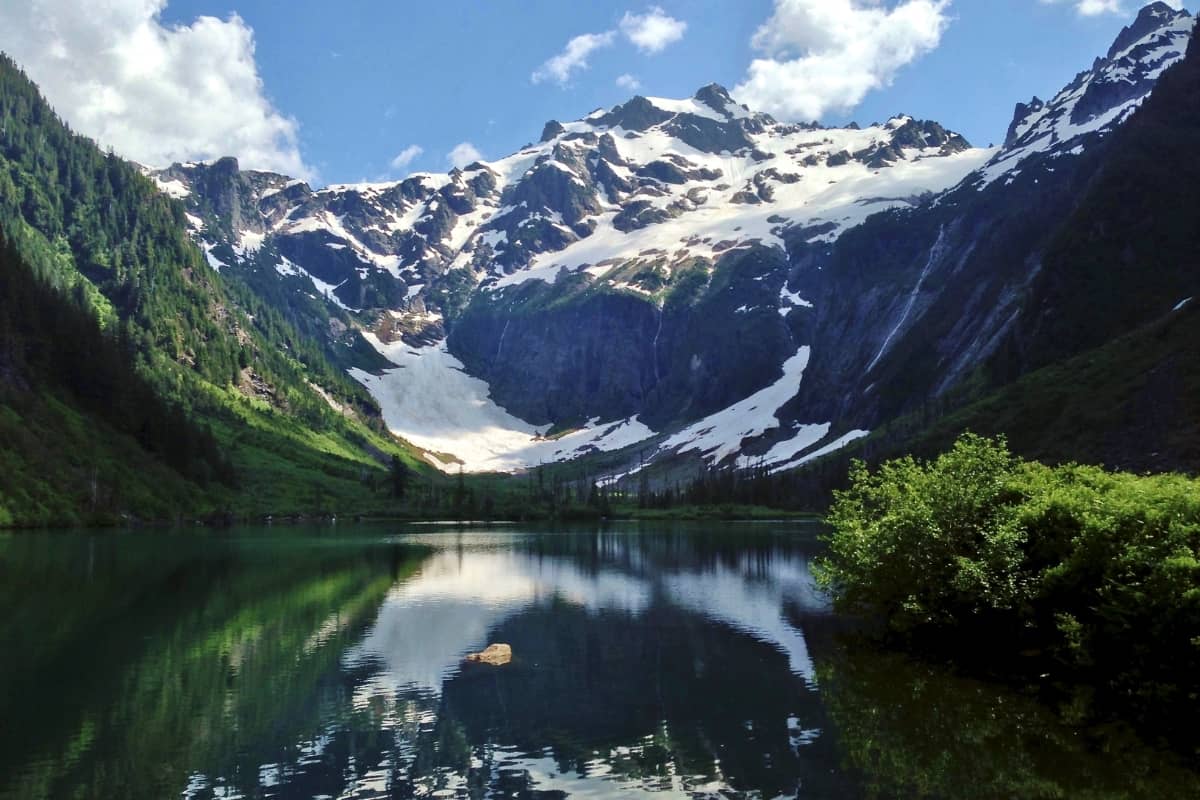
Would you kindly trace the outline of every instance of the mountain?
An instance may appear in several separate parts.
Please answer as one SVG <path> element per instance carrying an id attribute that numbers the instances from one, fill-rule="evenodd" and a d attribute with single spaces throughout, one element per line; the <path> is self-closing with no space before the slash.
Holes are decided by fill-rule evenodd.
<path id="1" fill-rule="evenodd" d="M 799 467 L 904 420 L 930 420 L 1038 370 L 1125 335 L 1157 314 L 1121 297 L 1183 293 L 1188 270 L 1159 270 L 1151 281 L 1116 282 L 1067 260 L 1081 210 L 1115 155 L 1113 141 L 1187 52 L 1195 21 L 1158 1 L 1144 8 L 1104 54 L 1048 101 L 1019 102 L 1002 148 L 982 150 L 935 123 L 901 116 L 866 128 L 784 124 L 740 105 L 716 84 L 683 101 L 643 96 L 570 122 L 548 121 L 538 141 L 501 160 L 392 182 L 314 188 L 286 176 L 242 170 L 230 159 L 147 171 L 164 193 L 185 202 L 187 224 L 212 267 L 268 297 L 372 393 L 392 431 L 420 448 L 428 461 L 445 470 L 510 470 L 579 458 L 595 473 L 628 474 L 653 461 L 669 475 L 705 464 L 780 471 Z M 1109 304 L 1099 324 L 1080 302 L 1065 302 L 1074 294 Z M 372 344 L 339 361 L 338 336 Z M 1121 186 L 1109 185 L 1102 198 L 1122 197 Z"/>
<path id="2" fill-rule="evenodd" d="M 875 269 L 882 263 L 875 242 L 907 235 L 913 242 L 907 281 L 925 280 L 909 318 L 888 345 L 889 353 L 862 377 L 825 372 L 827 392 L 844 392 L 876 432 L 800 482 L 800 492 L 836 483 L 850 456 L 881 458 L 910 452 L 933 453 L 965 430 L 1006 435 L 1018 451 L 1046 461 L 1083 461 L 1134 470 L 1196 470 L 1200 465 L 1200 377 L 1192 357 L 1197 321 L 1191 299 L 1200 293 L 1196 214 L 1200 204 L 1194 154 L 1200 145 L 1200 58 L 1191 18 L 1160 3 L 1146 8 L 1093 71 L 1078 78 L 1048 106 L 1050 115 L 1068 120 L 1072 104 L 1104 75 L 1127 75 L 1129 91 L 1110 93 L 1116 106 L 1089 111 L 1109 123 L 1032 149 L 1021 135 L 929 212 L 877 218 L 829 254 L 834 270 Z M 1014 130 L 1042 111 L 1018 105 Z M 1146 90 L 1146 76 L 1154 77 L 1153 94 Z"/>
<path id="3" fill-rule="evenodd" d="M 1002 150 L 984 170 L 984 181 L 1013 176 L 1033 156 L 1058 157 L 1081 154 L 1096 138 L 1105 136 L 1130 117 L 1151 93 L 1162 74 L 1184 56 L 1196 22 L 1186 10 L 1175 11 L 1164 3 L 1157 2 L 1143 8 L 1134 23 L 1122 30 L 1105 56 L 1096 60 L 1091 69 L 1080 73 L 1048 103 L 1034 97 L 1029 104 L 1018 104 Z"/>
<path id="4" fill-rule="evenodd" d="M 1162 76 L 1183 58 L 1195 25 L 1191 15 L 1156 2 L 1143 10 L 1106 53 L 1051 99 L 1018 104 L 1003 147 L 979 150 L 939 124 L 903 116 L 861 129 L 785 124 L 738 104 L 722 87 L 710 84 L 685 100 L 639 97 L 572 122 L 548 121 L 538 141 L 503 159 L 389 183 L 312 188 L 285 176 L 239 170 L 234 160 L 178 165 L 152 174 L 161 189 L 187 203 L 190 227 L 216 269 L 270 275 L 310 301 L 325 299 L 391 363 L 386 369 L 347 365 L 378 401 L 391 430 L 424 450 L 427 460 L 446 470 L 508 470 L 587 456 L 588 470 L 626 474 L 654 461 L 669 475 L 701 464 L 785 470 L 811 462 L 899 419 L 939 414 L 1033 370 L 1125 333 L 1129 327 L 1092 325 L 1093 334 L 1055 329 L 1031 304 L 1051 290 L 1046 266 L 1059 235 L 1108 159 L 1111 139 L 1150 97 Z"/>
<path id="5" fill-rule="evenodd" d="M 1113 138 L 1148 98 L 1159 76 L 1183 60 L 1194 26 L 1194 18 L 1159 3 L 1146 7 L 1109 52 L 1048 103 L 1018 104 L 1008 143 L 981 168 L 923 208 L 878 215 L 828 248 L 805 245 L 791 250 L 799 289 L 819 305 L 842 307 L 825 316 L 816 337 L 838 345 L 817 350 L 793 406 L 817 411 L 848 429 L 873 429 L 904 414 L 925 414 L 955 402 L 955 396 L 1006 383 L 1023 373 L 1128 331 L 1093 321 L 1090 326 L 1101 336 L 1089 338 L 1085 330 L 1064 331 L 1055 342 L 1028 340 L 1044 313 L 1032 306 L 1031 298 L 1053 275 L 1046 264 L 1057 237 L 1114 153 Z M 1121 189 L 1111 186 L 1111 198 L 1129 199 Z M 1120 83 L 1123 90 L 1096 89 Z"/>
<path id="6" fill-rule="evenodd" d="M 332 187 L 319 191 L 283 176 L 239 170 L 232 160 L 174 166 L 152 175 L 162 189 L 188 203 L 191 227 L 216 269 L 272 269 L 281 276 L 306 278 L 305 290 L 355 314 L 371 340 L 399 369 L 377 374 L 357 369 L 353 372 L 379 399 L 391 429 L 427 450 L 438 465 L 464 464 L 469 469 L 509 469 L 632 444 L 725 409 L 779 382 L 794 384 L 804 352 L 803 333 L 810 305 L 787 289 L 787 240 L 831 241 L 881 209 L 916 206 L 982 164 L 990 155 L 936 124 L 902 116 L 861 130 L 784 124 L 735 104 L 725 90 L 712 84 L 685 101 L 641 97 L 570 123 L 548 122 L 540 141 L 499 162 L 477 163 L 445 175 L 420 174 L 397 183 Z M 739 338 L 756 343 L 752 354 L 735 345 Z"/>

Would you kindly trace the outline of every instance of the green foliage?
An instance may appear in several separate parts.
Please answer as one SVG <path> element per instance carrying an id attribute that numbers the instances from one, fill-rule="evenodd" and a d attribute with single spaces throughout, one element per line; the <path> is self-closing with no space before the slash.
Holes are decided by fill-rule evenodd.
<path id="1" fill-rule="evenodd" d="M 410 470 L 397 455 L 393 455 L 391 460 L 390 469 L 390 475 L 392 486 L 392 497 L 399 499 L 403 498 L 406 493 Z"/>
<path id="2" fill-rule="evenodd" d="M 70 131 L 52 112 L 33 85 L 7 58 L 0 59 L 0 228 L 7 232 L 27 227 L 37 234 L 11 238 L 24 255 L 49 248 L 52 252 L 39 260 L 56 262 L 57 284 L 94 286 L 117 314 L 139 331 L 139 343 L 181 363 L 188 363 L 205 381 L 227 382 L 236 359 L 228 326 L 216 311 L 222 300 L 216 278 L 186 234 L 182 207 L 162 194 L 133 165 L 99 149 L 91 141 Z"/>
<path id="3" fill-rule="evenodd" d="M 0 55 L 0 385 L 0 421 L 11 434 L 0 441 L 2 525 L 116 521 L 126 515 L 161 518 L 207 514 L 222 508 L 246 514 L 376 510 L 376 479 L 394 453 L 425 472 L 407 448 L 387 433 L 370 394 L 344 374 L 349 362 L 368 367 L 379 366 L 359 349 L 339 343 L 346 360 L 334 362 L 305 309 L 293 309 L 260 295 L 253 270 L 226 278 L 209 267 L 188 234 L 183 204 L 162 194 L 137 166 L 99 150 L 93 142 L 68 130 L 13 61 Z"/>
<path id="4" fill-rule="evenodd" d="M 8 497 L 23 518 L 55 512 L 27 495 L 39 479 L 58 475 L 66 492 L 83 490 L 80 502 L 62 502 L 59 511 L 81 507 L 91 513 L 113 509 L 111 492 L 121 477 L 99 472 L 101 464 L 78 464 L 79 442 L 58 451 L 70 435 L 72 413 L 66 407 L 52 408 L 54 395 L 90 418 L 76 427 L 86 430 L 86 424 L 104 426 L 104 434 L 128 437 L 184 478 L 202 486 L 214 481 L 229 485 L 234 484 L 233 468 L 219 449 L 210 431 L 190 421 L 179 406 L 164 402 L 136 368 L 130 349 L 128 330 L 120 325 L 117 331 L 104 332 L 89 310 L 86 296 L 76 294 L 66 297 L 36 277 L 12 244 L 0 232 L 0 334 L 0 374 L 8 377 L 0 391 L 0 406 L 23 406 L 23 414 L 6 413 L 0 424 L 17 423 L 6 438 L 5 462 L 20 454 L 0 489 L 0 498 Z M 31 423 L 56 420 L 36 439 L 28 434 Z M 29 469 L 50 452 L 55 456 L 36 470 Z M 72 463 L 85 474 L 70 475 Z M 38 386 L 46 396 L 25 387 Z M 19 492 L 15 485 L 18 481 L 25 487 Z"/>
<path id="5" fill-rule="evenodd" d="M 1003 440 L 989 440 L 967 434 L 949 452 L 928 463 L 906 458 L 885 463 L 874 472 L 856 464 L 849 489 L 837 493 L 830 514 L 830 551 L 820 565 L 820 577 L 839 607 L 879 615 L 894 632 L 949 631 L 985 635 L 1002 648 L 1040 648 L 1073 675 L 1086 675 L 1140 709 L 1164 709 L 1177 702 L 1195 703 L 1200 663 L 1200 480 L 1178 475 L 1137 476 L 1073 464 L 1054 468 L 1012 458 Z"/>
<path id="6" fill-rule="evenodd" d="M 827 518 L 836 532 L 823 568 L 823 578 L 845 608 L 865 608 L 881 613 L 893 627 L 904 631 L 924 624 L 955 624 L 995 612 L 1013 611 L 1024 598 L 1024 581 L 1019 572 L 1025 534 L 1018 524 L 1016 509 L 1021 496 L 1018 486 L 1019 467 L 1003 443 L 967 435 L 949 452 L 927 465 L 908 457 L 885 463 L 873 474 L 859 461 L 851 470 L 851 489 L 839 492 Z"/>

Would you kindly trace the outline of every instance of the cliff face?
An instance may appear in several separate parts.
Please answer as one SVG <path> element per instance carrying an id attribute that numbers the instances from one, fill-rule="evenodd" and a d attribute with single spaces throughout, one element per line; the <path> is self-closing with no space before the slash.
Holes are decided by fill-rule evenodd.
<path id="1" fill-rule="evenodd" d="M 781 253 L 773 249 L 752 248 L 728 254 L 712 268 L 700 262 L 678 275 L 661 302 L 570 278 L 552 285 L 533 280 L 497 298 L 483 297 L 471 303 L 450 329 L 449 346 L 471 373 L 487 379 L 494 398 L 508 410 L 535 423 L 571 424 L 594 418 L 618 419 L 640 414 L 643 421 L 659 428 L 711 414 L 758 390 L 779 376 L 779 365 L 795 351 L 795 337 L 787 318 L 780 314 L 780 292 L 789 265 Z"/>

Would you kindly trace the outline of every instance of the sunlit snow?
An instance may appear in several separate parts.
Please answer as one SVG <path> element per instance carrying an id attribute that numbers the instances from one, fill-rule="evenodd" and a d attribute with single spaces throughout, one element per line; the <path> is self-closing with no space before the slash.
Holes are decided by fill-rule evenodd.
<path id="1" fill-rule="evenodd" d="M 578 456 L 593 450 L 606 451 L 623 448 L 656 435 L 636 418 L 606 422 L 594 419 L 581 429 L 551 439 L 545 436 L 550 426 L 534 426 L 510 414 L 491 399 L 487 383 L 466 373 L 461 362 L 448 352 L 445 342 L 415 349 L 401 341 L 385 344 L 369 333 L 367 339 L 397 367 L 375 376 L 360 369 L 352 369 L 350 374 L 366 386 L 379 403 L 391 431 L 434 455 L 430 462 L 446 470 L 457 468 L 453 461 L 438 459 L 436 454 L 449 454 L 460 461 L 465 471 L 511 471 Z"/>

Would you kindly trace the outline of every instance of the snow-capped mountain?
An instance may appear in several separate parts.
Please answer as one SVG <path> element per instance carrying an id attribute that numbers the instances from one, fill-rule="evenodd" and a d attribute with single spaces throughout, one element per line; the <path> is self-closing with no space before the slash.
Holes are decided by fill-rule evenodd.
<path id="1" fill-rule="evenodd" d="M 402 368 L 391 377 L 357 374 L 377 394 L 394 429 L 432 452 L 451 454 L 475 468 L 512 468 L 575 455 L 590 448 L 625 446 L 656 432 L 626 415 L 634 407 L 516 410 L 529 424 L 493 403 L 488 385 L 463 375 L 444 338 L 442 323 L 452 328 L 468 300 L 477 309 L 503 303 L 508 290 L 531 280 L 555 285 L 560 275 L 581 274 L 585 281 L 637 299 L 644 309 L 658 313 L 681 270 L 711 272 L 716 262 L 758 244 L 781 251 L 790 236 L 828 242 L 881 209 L 911 206 L 958 181 L 990 156 L 939 125 L 902 116 L 864 129 L 783 124 L 736 104 L 723 88 L 710 84 L 685 101 L 642 97 L 571 123 L 548 122 L 540 141 L 496 162 L 478 162 L 445 175 L 419 174 L 395 183 L 329 187 L 318 191 L 284 176 L 239 170 L 232 159 L 174 166 L 153 175 L 164 191 L 188 201 L 190 223 L 215 269 L 253 257 L 268 260 L 280 274 L 308 275 L 317 291 L 347 309 L 385 313 L 369 335 L 380 351 Z M 778 285 L 771 300 L 776 318 L 810 304 Z M 551 426 L 570 424 L 576 431 L 550 441 L 538 440 Z M 449 418 L 413 426 L 432 409 Z M 431 388 L 415 391 L 414 377 L 427 377 Z M 420 340 L 426 345 L 416 363 L 411 346 Z M 770 427 L 770 413 L 752 428 Z M 762 376 L 743 384 L 757 390 Z M 495 338 L 501 355 L 505 331 Z"/>
<path id="2" fill-rule="evenodd" d="M 1097 274 L 1065 279 L 1055 273 L 1063 252 L 1077 251 L 1083 242 L 1061 239 L 1064 229 L 1078 231 L 1080 204 L 1115 155 L 1117 133 L 1150 98 L 1162 75 L 1187 57 L 1196 22 L 1188 13 L 1157 3 L 1147 6 L 1089 71 L 1081 73 L 1049 103 L 1018 104 L 1007 142 L 980 170 L 918 209 L 880 214 L 830 246 L 792 246 L 790 286 L 823 310 L 812 333 L 813 351 L 803 382 L 788 407 L 778 437 L 803 434 L 803 420 L 833 419 L 830 436 L 878 427 L 903 417 L 911 430 L 966 393 L 1006 382 L 1099 340 L 1088 331 L 1128 332 L 1085 314 L 1068 327 L 1047 322 L 1065 317 L 1065 307 L 1103 286 L 1106 278 Z M 765 445 L 749 442 L 743 451 L 766 454 Z M 1104 202 L 1125 202 L 1112 194 Z"/>
<path id="3" fill-rule="evenodd" d="M 735 104 L 723 88 L 710 84 L 685 101 L 640 97 L 571 123 L 547 122 L 541 141 L 495 162 L 478 162 L 446 174 L 421 173 L 393 183 L 330 186 L 316 192 L 302 182 L 267 173 L 238 171 L 235 160 L 177 165 L 155 174 L 165 192 L 193 199 L 201 238 L 214 250 L 225 244 L 237 255 L 256 250 L 268 237 L 284 259 L 284 268 L 303 269 L 346 306 L 356 309 L 397 307 L 449 271 L 466 268 L 486 288 L 500 288 L 533 278 L 553 278 L 561 267 L 602 272 L 604 263 L 668 253 L 667 267 L 693 257 L 712 259 L 731 247 L 753 241 L 781 245 L 788 226 L 820 226 L 827 239 L 882 208 L 915 203 L 919 196 L 954 184 L 986 156 L 937 124 L 901 117 L 861 130 L 783 124 Z"/>
<path id="4" fill-rule="evenodd" d="M 1091 140 L 1102 137 L 1130 116 L 1152 91 L 1159 77 L 1184 57 L 1195 26 L 1195 19 L 1185 10 L 1175 10 L 1160 1 L 1144 7 L 1133 24 L 1124 28 L 1106 55 L 1097 59 L 1091 69 L 1080 73 L 1048 103 L 1036 97 L 1027 104 L 1018 104 L 1003 147 L 982 172 L 986 183 L 1012 174 L 1031 156 L 1045 154 L 1057 156 L 1082 153 Z"/>
<path id="5" fill-rule="evenodd" d="M 311 290 L 348 310 L 395 369 L 353 373 L 378 399 L 391 429 L 428 451 L 431 462 L 447 468 L 512 469 L 612 450 L 614 472 L 635 470 L 648 460 L 680 459 L 785 470 L 831 452 L 916 404 L 947 391 L 995 352 L 1021 318 L 1020 294 L 1039 269 L 1042 238 L 1069 210 L 1074 167 L 1137 109 L 1165 70 L 1183 58 L 1195 20 L 1158 3 L 1148 6 L 1097 63 L 1049 101 L 1020 105 L 1003 148 L 979 150 L 938 124 L 902 116 L 862 129 L 786 124 L 738 105 L 721 86 L 708 85 L 686 100 L 639 97 L 573 122 L 547 122 L 540 140 L 503 159 L 389 183 L 312 188 L 285 176 L 239 170 L 233 159 L 175 166 L 153 174 L 163 190 L 186 201 L 190 225 L 215 268 L 250 265 L 310 280 Z"/>

